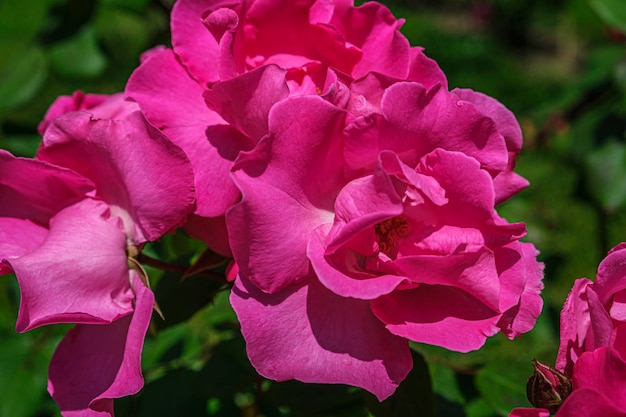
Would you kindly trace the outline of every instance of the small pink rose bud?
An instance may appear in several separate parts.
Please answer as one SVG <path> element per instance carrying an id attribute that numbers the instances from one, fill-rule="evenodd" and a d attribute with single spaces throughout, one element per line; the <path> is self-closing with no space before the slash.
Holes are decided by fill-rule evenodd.
<path id="1" fill-rule="evenodd" d="M 528 400 L 534 407 L 547 409 L 550 413 L 554 414 L 563 402 L 572 391 L 572 384 L 569 378 L 564 374 L 553 367 L 537 360 L 533 359 L 534 372 L 528 380 L 526 388 Z"/>

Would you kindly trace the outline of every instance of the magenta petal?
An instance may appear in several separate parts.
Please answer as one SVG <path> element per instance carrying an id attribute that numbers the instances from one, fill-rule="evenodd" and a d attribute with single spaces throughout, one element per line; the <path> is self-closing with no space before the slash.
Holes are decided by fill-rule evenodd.
<path id="1" fill-rule="evenodd" d="M 175 3 L 172 9 L 171 18 L 172 45 L 182 63 L 196 80 L 203 85 L 218 81 L 219 76 L 216 64 L 218 57 L 218 42 L 205 26 L 202 21 L 203 15 L 224 5 L 231 4 L 237 4 L 237 1 L 191 0 L 180 0 Z"/>
<path id="2" fill-rule="evenodd" d="M 388 8 L 379 3 L 371 2 L 351 10 L 351 20 L 343 18 L 345 23 L 350 22 L 351 26 L 343 29 L 348 42 L 359 45 L 363 55 L 360 60 L 355 66 L 352 73 L 354 78 L 358 78 L 370 72 L 380 72 L 396 78 L 405 79 L 408 72 L 410 46 L 408 40 L 399 32 L 404 20 L 397 20 L 391 13 Z"/>
<path id="3" fill-rule="evenodd" d="M 496 271 L 494 255 L 490 250 L 484 247 L 476 247 L 468 246 L 465 252 L 454 253 L 444 256 L 423 255 L 413 256 L 406 256 L 399 258 L 392 263 L 414 282 L 432 285 L 447 285 L 467 292 L 493 311 L 499 311 L 500 282 Z M 453 232 L 448 230 L 448 234 Z"/>
<path id="4" fill-rule="evenodd" d="M 52 165 L 45 162 L 31 159 L 15 157 L 5 150 L 0 149 L 0 217 L 26 219 L 42 226 L 47 226 L 49 220 L 56 212 L 85 198 L 86 195 L 95 195 L 94 183 L 68 169 Z"/>
<path id="5" fill-rule="evenodd" d="M 97 185 L 98 196 L 110 205 L 113 214 L 122 217 L 127 233 L 135 243 L 155 240 L 179 224 L 194 207 L 193 174 L 188 160 L 182 150 L 168 140 L 160 131 L 149 125 L 141 113 L 137 110 L 122 121 L 106 120 L 94 120 L 88 113 L 74 112 L 56 119 L 47 130 L 37 157 L 43 160 L 70 168 L 93 181 Z"/>
<path id="6" fill-rule="evenodd" d="M 224 216 L 214 218 L 202 217 L 195 215 L 191 215 L 183 227 L 186 232 L 193 238 L 201 240 L 206 243 L 209 248 L 219 254 L 224 256 L 231 257 L 232 255 L 230 248 L 225 218 Z"/>
<path id="7" fill-rule="evenodd" d="M 356 266 L 350 264 L 357 264 L 355 260 L 342 258 L 337 265 L 332 260 L 340 256 L 339 252 L 326 258 L 324 244 L 326 235 L 322 227 L 315 230 L 310 236 L 307 251 L 308 256 L 320 282 L 328 289 L 339 296 L 370 300 L 391 292 L 401 283 L 409 280 L 405 277 L 394 275 L 376 275 L 363 271 L 359 271 Z"/>
<path id="8" fill-rule="evenodd" d="M 129 276 L 126 252 L 126 238 L 118 218 L 106 219 L 108 210 L 107 205 L 95 200 L 85 200 L 59 212 L 50 222 L 50 231 L 45 240 L 35 251 L 9 262 L 15 273 L 20 286 L 22 298 L 16 327 L 18 331 L 25 331 L 42 325 L 56 323 L 109 323 L 129 313 L 132 309 L 132 292 L 129 285 Z"/>
<path id="9" fill-rule="evenodd" d="M 32 222 L 26 219 L 4 218 L 0 217 L 0 275 L 8 274 L 13 272 L 8 263 L 13 259 L 20 257 L 36 249 L 45 239 L 48 233 L 47 229 Z M 1 261 L 7 259 L 7 264 Z"/>
<path id="10" fill-rule="evenodd" d="M 217 217 L 223 215 L 227 209 L 239 199 L 240 195 L 229 175 L 234 160 L 241 150 L 249 150 L 255 143 L 232 128 L 216 113 L 208 108 L 202 96 L 204 89 L 192 79 L 178 61 L 171 50 L 164 50 L 154 54 L 132 73 L 126 88 L 126 94 L 138 102 L 147 119 L 166 134 L 174 143 L 181 147 L 189 159 L 193 169 L 197 201 L 196 214 L 205 217 Z M 175 4 L 187 3 L 182 1 Z"/>
<path id="11" fill-rule="evenodd" d="M 306 246 L 311 232 L 318 226 L 332 221 L 332 205 L 343 174 L 337 138 L 344 113 L 319 97 L 298 97 L 284 100 L 274 106 L 270 114 L 270 135 L 262 140 L 254 150 L 240 156 L 233 172 L 233 177 L 242 194 L 242 200 L 227 212 L 227 223 L 231 249 L 243 275 L 264 291 L 274 292 L 308 277 L 312 271 L 306 255 Z"/>
<path id="12" fill-rule="evenodd" d="M 508 417 L 549 417 L 550 413 L 547 409 L 527 408 L 517 408 L 512 410 Z"/>
<path id="13" fill-rule="evenodd" d="M 59 345 L 50 362 L 48 390 L 57 403 L 64 417 L 113 416 L 113 399 L 137 393 L 143 387 L 143 378 L 141 372 L 141 353 L 145 336 L 151 317 L 154 300 L 152 293 L 133 272 L 133 288 L 135 292 L 135 311 L 109 324 L 101 325 L 78 325 L 68 333 Z"/>
<path id="14" fill-rule="evenodd" d="M 543 301 L 540 295 L 543 285 L 542 281 L 543 275 L 543 264 L 537 261 L 538 252 L 531 243 L 515 242 L 495 251 L 497 267 L 502 283 L 500 297 L 500 309 L 504 313 L 498 325 L 510 339 L 531 330 L 534 326 L 543 306 Z"/>
<path id="15" fill-rule="evenodd" d="M 285 81 L 286 71 L 274 65 L 268 65 L 227 81 L 217 83 L 204 92 L 204 97 L 211 108 L 215 111 L 234 127 L 255 141 L 267 134 L 268 124 L 268 114 L 273 105 L 289 95 L 289 89 Z"/>
<path id="16" fill-rule="evenodd" d="M 603 304 L 607 305 L 613 296 L 622 291 L 626 290 L 626 248 L 622 247 L 617 247 L 611 250 L 599 266 L 596 281 L 594 285 L 594 289 Z"/>
<path id="17" fill-rule="evenodd" d="M 587 388 L 575 389 L 561 406 L 555 416 L 556 417 L 622 417 L 626 414 L 626 410 L 616 408 L 604 394 L 608 387 L 604 387 L 602 391 L 598 391 Z"/>
<path id="18" fill-rule="evenodd" d="M 413 366 L 407 341 L 387 333 L 384 327 L 371 313 L 368 302 L 339 297 L 331 293 L 313 280 L 309 284 L 290 288 L 273 295 L 263 293 L 242 278 L 237 278 L 231 297 L 231 302 L 240 320 L 249 358 L 259 373 L 266 377 L 280 381 L 294 379 L 304 382 L 349 384 L 363 388 L 375 394 L 381 401 L 391 395 Z"/>
<path id="19" fill-rule="evenodd" d="M 612 346 L 605 346 L 592 351 L 583 353 L 574 366 L 573 375 L 573 384 L 576 389 L 574 392 L 583 388 L 588 388 L 602 394 L 606 397 L 601 401 L 608 405 L 610 404 L 618 408 L 622 411 L 622 415 L 626 414 L 626 363 Z"/>
<path id="20" fill-rule="evenodd" d="M 326 241 L 326 253 L 330 254 L 368 227 L 372 227 L 377 223 L 403 213 L 403 207 L 402 202 L 388 176 L 378 169 L 375 174 L 355 179 L 342 188 L 336 199 L 334 224 Z"/>
<path id="21" fill-rule="evenodd" d="M 424 48 L 420 47 L 411 47 L 411 62 L 407 79 L 408 80 L 417 82 L 423 85 L 428 89 L 430 89 L 439 83 L 444 89 L 447 89 L 447 80 L 444 73 L 436 62 L 432 59 L 427 57 L 423 52 Z"/>
<path id="22" fill-rule="evenodd" d="M 417 288 L 408 290 L 398 290 L 371 302 L 373 310 L 378 318 L 385 323 L 388 330 L 395 334 L 409 339 L 418 342 L 441 346 L 453 351 L 466 352 L 480 348 L 490 336 L 498 332 L 496 325 L 499 315 L 469 294 L 457 288 L 441 286 L 422 285 Z"/>
<path id="23" fill-rule="evenodd" d="M 451 151 L 459 151 L 478 160 L 484 169 L 502 171 L 508 166 L 508 156 L 505 141 L 493 120 L 481 113 L 475 106 L 460 99 L 455 95 L 437 87 L 427 91 L 418 83 L 398 82 L 387 89 L 382 101 L 382 111 L 389 124 L 385 136 L 384 143 L 393 144 L 390 148 L 400 154 L 416 146 L 417 158 L 421 157 L 420 150 L 425 154 L 436 148 L 442 148 Z M 416 165 L 415 161 L 409 161 L 402 159 L 409 165 Z"/>
<path id="24" fill-rule="evenodd" d="M 583 278 L 576 280 L 567 298 L 560 314 L 560 344 L 556 362 L 556 368 L 570 375 L 574 364 L 582 353 L 586 351 L 591 351 L 609 344 L 613 328 L 612 321 L 598 297 L 590 280 Z"/>

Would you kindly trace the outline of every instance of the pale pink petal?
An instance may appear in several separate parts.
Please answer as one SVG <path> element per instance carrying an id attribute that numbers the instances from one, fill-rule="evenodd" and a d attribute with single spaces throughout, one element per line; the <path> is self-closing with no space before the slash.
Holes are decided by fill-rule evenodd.
<path id="1" fill-rule="evenodd" d="M 137 111 L 120 121 L 92 118 L 88 113 L 74 112 L 58 118 L 51 124 L 44 136 L 43 144 L 38 153 L 40 159 L 70 168 L 93 181 L 97 187 L 98 196 L 111 206 L 112 213 L 124 219 L 126 232 L 133 241 L 140 242 L 155 240 L 178 225 L 194 207 L 193 174 L 188 160 L 181 149 L 169 141 L 160 131 L 149 125 L 141 113 Z"/>
<path id="2" fill-rule="evenodd" d="M 35 250 L 21 257 L 8 261 L 15 272 L 20 286 L 22 298 L 16 327 L 18 331 L 25 331 L 45 324 L 62 323 L 109 323 L 129 313 L 132 309 L 132 292 L 130 288 L 126 250 L 126 238 L 118 218 L 108 218 L 108 207 L 98 200 L 85 200 L 59 212 L 50 222 L 50 231 L 44 242 Z"/>
<path id="3" fill-rule="evenodd" d="M 274 65 L 269 65 L 249 72 L 233 79 L 215 84 L 203 93 L 208 105 L 232 126 L 255 141 L 267 134 L 268 124 L 268 113 L 273 105 L 289 95 L 289 90 L 285 81 L 286 71 Z"/>
<path id="4" fill-rule="evenodd" d="M 411 355 L 406 341 L 387 332 L 382 324 L 372 314 L 366 301 L 339 297 L 331 293 L 313 280 L 305 285 L 293 286 L 277 294 L 269 295 L 262 292 L 244 279 L 237 278 L 231 297 L 231 302 L 238 316 L 247 345 L 248 356 L 259 373 L 266 377 L 280 381 L 294 379 L 304 382 L 349 384 L 363 388 L 373 393 L 381 401 L 391 395 L 408 373 L 412 365 Z"/>
<path id="5" fill-rule="evenodd" d="M 147 119 L 166 134 L 173 142 L 182 148 L 192 164 L 197 200 L 196 215 L 207 217 L 217 217 L 223 215 L 227 209 L 239 199 L 240 195 L 229 176 L 229 172 L 239 151 L 251 149 L 255 143 L 232 128 L 216 113 L 208 108 L 202 96 L 204 89 L 192 79 L 176 59 L 171 50 L 164 50 L 154 54 L 133 72 L 127 84 L 126 95 L 138 102 Z M 180 3 L 191 3 L 180 1 L 175 5 L 181 8 Z"/>
<path id="6" fill-rule="evenodd" d="M 143 379 L 141 371 L 141 355 L 143 343 L 152 313 L 154 298 L 152 293 L 133 272 L 133 289 L 135 293 L 135 310 L 109 324 L 95 325 L 78 325 L 68 333 L 59 345 L 50 362 L 48 390 L 57 403 L 64 417 L 114 416 L 113 399 L 137 393 L 143 386 Z"/>
<path id="7" fill-rule="evenodd" d="M 488 337 L 498 332 L 496 325 L 500 315 L 487 307 L 481 302 L 470 294 L 457 288 L 437 285 L 421 285 L 417 288 L 408 290 L 398 290 L 371 302 L 374 314 L 385 323 L 388 330 L 394 334 L 418 342 L 441 346 L 453 351 L 464 352 L 479 349 L 485 342 Z"/>

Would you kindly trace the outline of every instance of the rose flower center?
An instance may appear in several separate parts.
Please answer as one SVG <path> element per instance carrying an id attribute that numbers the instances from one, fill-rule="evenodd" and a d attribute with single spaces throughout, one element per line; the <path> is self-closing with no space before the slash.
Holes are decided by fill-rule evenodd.
<path id="1" fill-rule="evenodd" d="M 375 233 L 376 233 L 379 251 L 384 253 L 394 259 L 397 254 L 397 247 L 400 240 L 409 234 L 409 224 L 404 216 L 397 216 L 378 223 L 375 226 Z"/>

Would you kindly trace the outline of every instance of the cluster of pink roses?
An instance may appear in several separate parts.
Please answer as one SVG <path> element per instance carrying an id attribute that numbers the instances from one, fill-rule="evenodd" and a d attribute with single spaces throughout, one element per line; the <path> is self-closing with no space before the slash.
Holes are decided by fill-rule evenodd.
<path id="1" fill-rule="evenodd" d="M 70 322 L 78 324 L 61 343 L 51 362 L 49 389 L 65 416 L 113 414 L 112 399 L 138 392 L 142 385 L 140 352 L 155 300 L 136 256 L 145 244 L 180 226 L 220 254 L 234 257 L 232 303 L 240 322 L 250 360 L 261 375 L 278 380 L 350 384 L 369 390 L 381 400 L 391 395 L 412 367 L 408 339 L 464 352 L 480 348 L 488 337 L 500 331 L 513 338 L 531 329 L 541 310 L 542 267 L 532 244 L 519 242 L 525 234 L 524 223 L 511 224 L 499 216 L 494 207 L 528 185 L 512 170 L 523 141 L 515 117 L 495 99 L 467 89 L 450 90 L 439 66 L 398 32 L 402 23 L 377 2 L 354 7 L 351 0 L 257 1 L 179 0 L 174 6 L 171 19 L 173 49 L 159 48 L 146 52 L 123 93 L 108 97 L 78 93 L 56 101 L 40 127 L 44 139 L 35 159 L 17 158 L 2 151 L 0 169 L 0 273 L 16 273 L 23 296 L 16 329 L 24 331 L 44 324 Z"/>

